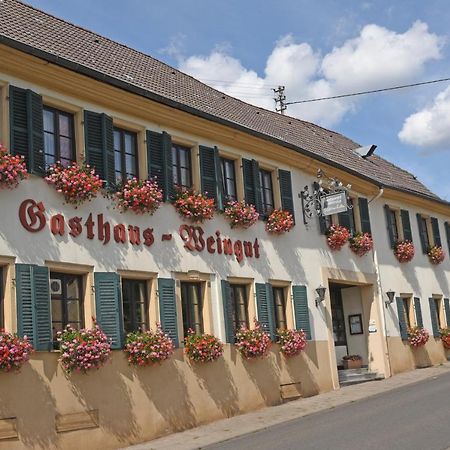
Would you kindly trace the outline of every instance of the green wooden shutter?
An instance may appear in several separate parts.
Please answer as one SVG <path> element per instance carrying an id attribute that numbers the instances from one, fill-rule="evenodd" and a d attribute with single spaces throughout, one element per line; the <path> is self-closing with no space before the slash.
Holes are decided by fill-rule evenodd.
<path id="1" fill-rule="evenodd" d="M 24 156 L 29 172 L 42 176 L 45 172 L 44 146 L 43 133 L 43 112 L 42 97 L 32 91 L 10 86 L 10 149 L 12 154 Z"/>
<path id="2" fill-rule="evenodd" d="M 49 280 L 49 271 L 47 267 L 24 264 L 16 264 L 16 290 L 17 304 L 18 334 L 21 336 L 27 335 L 32 343 L 35 349 L 41 351 L 47 351 L 51 349 L 52 345 L 52 333 L 50 307 Z"/>
<path id="3" fill-rule="evenodd" d="M 350 232 L 351 236 L 355 234 L 355 225 L 354 218 L 353 209 L 348 208 L 347 211 L 342 212 L 338 214 L 338 221 L 339 225 L 346 227 Z"/>
<path id="4" fill-rule="evenodd" d="M 302 329 L 305 333 L 308 340 L 311 340 L 311 328 L 310 323 L 308 303 L 307 296 L 307 287 L 300 285 L 293 285 L 292 288 L 293 299 L 294 309 L 296 328 L 298 330 Z"/>
<path id="5" fill-rule="evenodd" d="M 173 177 L 172 172 L 172 160 L 171 137 L 167 132 L 159 133 L 147 130 L 146 135 L 148 172 L 149 178 L 155 178 L 163 191 L 164 201 L 169 201 L 172 197 L 174 193 Z"/>
<path id="6" fill-rule="evenodd" d="M 428 251 L 427 240 L 427 236 L 428 232 L 426 228 L 423 224 L 422 222 L 422 218 L 421 214 L 417 213 L 416 215 L 418 224 L 419 233 L 421 244 L 422 251 L 425 255 Z"/>
<path id="7" fill-rule="evenodd" d="M 160 317 L 161 325 L 164 331 L 169 334 L 175 345 L 177 348 L 179 346 L 178 325 L 175 289 L 175 280 L 168 278 L 158 278 L 158 288 L 160 312 Z"/>
<path id="8" fill-rule="evenodd" d="M 450 300 L 449 298 L 445 298 L 444 301 L 444 306 L 446 317 L 446 324 L 450 329 Z"/>
<path id="9" fill-rule="evenodd" d="M 431 221 L 432 229 L 434 241 L 434 245 L 441 247 L 442 245 L 440 234 L 439 225 L 438 219 L 433 217 L 432 216 Z"/>
<path id="10" fill-rule="evenodd" d="M 278 173 L 280 188 L 281 202 L 281 206 L 283 210 L 290 212 L 295 220 L 295 216 L 293 194 L 292 187 L 291 172 L 286 170 L 279 169 Z"/>
<path id="11" fill-rule="evenodd" d="M 394 248 L 396 244 L 394 232 L 394 228 L 395 224 L 393 223 L 392 218 L 390 212 L 391 211 L 389 205 L 385 204 L 387 205 L 384 205 L 386 219 L 388 234 L 390 246 L 392 248 Z"/>
<path id="12" fill-rule="evenodd" d="M 233 323 L 233 313 L 234 305 L 232 304 L 230 283 L 225 280 L 221 280 L 223 308 L 225 328 L 226 340 L 227 343 L 235 343 L 235 331 Z"/>
<path id="13" fill-rule="evenodd" d="M 416 318 L 416 323 L 418 327 L 423 328 L 423 318 L 421 308 L 421 302 L 420 298 L 416 297 L 414 299 L 414 306 Z"/>
<path id="14" fill-rule="evenodd" d="M 361 230 L 363 233 L 367 233 L 371 234 L 371 228 L 369 211 L 368 202 L 366 198 L 360 197 L 358 198 L 359 212 L 361 224 Z"/>
<path id="15" fill-rule="evenodd" d="M 450 252 L 450 224 L 447 222 L 445 222 L 445 226 L 446 236 L 447 243 L 449 254 Z"/>
<path id="16" fill-rule="evenodd" d="M 410 221 L 409 211 L 407 210 L 401 210 L 400 213 L 402 224 L 404 241 L 405 240 L 412 242 L 413 242 L 413 238 L 412 233 Z"/>
<path id="17" fill-rule="evenodd" d="M 436 310 L 436 306 L 435 299 L 433 298 L 429 298 L 429 303 L 431 319 L 432 325 L 433 337 L 437 338 L 440 337 L 440 333 L 438 317 L 439 312 Z"/>
<path id="18" fill-rule="evenodd" d="M 257 160 L 251 160 L 243 159 L 242 162 L 244 186 L 245 201 L 250 204 L 253 204 L 258 212 L 262 214 L 262 205 L 261 190 L 259 174 L 259 166 Z"/>
<path id="19" fill-rule="evenodd" d="M 201 188 L 203 193 L 207 194 L 208 197 L 214 199 L 217 207 L 219 210 L 223 210 L 223 196 L 222 173 L 220 166 L 220 161 L 217 147 L 211 148 L 212 147 L 199 146 L 200 164 Z"/>
<path id="20" fill-rule="evenodd" d="M 327 217 L 320 215 L 318 215 L 319 227 L 320 232 L 323 236 L 324 235 L 327 233 L 328 227 Z M 320 187 L 319 183 L 315 182 L 313 184 L 313 191 L 318 192 L 319 192 Z"/>
<path id="21" fill-rule="evenodd" d="M 86 151 L 86 160 L 88 164 L 95 168 L 96 172 L 106 183 L 106 187 L 112 187 L 116 184 L 115 175 L 115 160 L 114 149 L 113 126 L 112 118 L 103 113 L 98 113 L 89 111 L 85 111 L 84 118 L 85 141 Z"/>
<path id="22" fill-rule="evenodd" d="M 257 303 L 258 313 L 258 320 L 265 331 L 268 331 L 270 335 L 272 340 L 275 340 L 276 334 L 276 328 L 274 315 L 273 294 L 272 288 L 271 284 L 267 283 L 255 283 L 255 287 Z"/>
<path id="23" fill-rule="evenodd" d="M 408 334 L 406 318 L 406 313 L 404 309 L 403 299 L 401 297 L 397 297 L 396 300 L 398 316 L 399 324 L 400 335 L 402 340 L 408 340 Z"/>
<path id="24" fill-rule="evenodd" d="M 122 348 L 124 331 L 123 324 L 120 279 L 119 274 L 112 272 L 94 272 L 96 314 L 96 318 L 97 322 L 105 333 L 108 338 L 112 339 L 112 349 L 118 349 Z"/>

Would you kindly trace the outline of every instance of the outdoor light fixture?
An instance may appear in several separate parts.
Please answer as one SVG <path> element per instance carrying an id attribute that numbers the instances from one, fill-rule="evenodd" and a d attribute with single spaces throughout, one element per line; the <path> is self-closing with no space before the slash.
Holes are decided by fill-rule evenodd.
<path id="1" fill-rule="evenodd" d="M 386 294 L 388 298 L 385 302 L 386 307 L 392 303 L 393 303 L 395 296 L 395 292 L 390 289 L 390 290 L 386 292 Z"/>
<path id="2" fill-rule="evenodd" d="M 316 306 L 320 305 L 318 304 L 322 302 L 323 302 L 325 298 L 326 288 L 321 285 L 317 288 L 316 287 L 316 292 L 318 296 L 316 299 Z"/>

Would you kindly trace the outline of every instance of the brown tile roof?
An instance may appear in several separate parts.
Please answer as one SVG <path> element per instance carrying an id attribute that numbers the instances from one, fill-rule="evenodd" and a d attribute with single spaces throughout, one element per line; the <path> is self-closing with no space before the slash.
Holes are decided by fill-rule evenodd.
<path id="1" fill-rule="evenodd" d="M 152 57 L 43 12 L 16 0 L 0 0 L 0 42 L 33 54 L 61 65 L 156 100 L 207 118 L 214 121 L 218 121 L 294 149 L 358 175 L 375 183 L 437 200 L 442 201 L 412 175 L 376 155 L 364 159 L 351 151 L 360 146 L 346 137 L 311 123 L 256 107 L 218 91 Z"/>

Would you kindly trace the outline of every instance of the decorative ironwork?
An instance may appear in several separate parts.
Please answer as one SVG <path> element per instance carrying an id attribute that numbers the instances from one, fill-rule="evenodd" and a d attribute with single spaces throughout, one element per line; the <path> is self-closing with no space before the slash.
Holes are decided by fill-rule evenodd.
<path id="1" fill-rule="evenodd" d="M 323 209 L 323 199 L 330 194 L 334 194 L 345 193 L 347 200 L 347 208 L 352 210 L 352 205 L 348 200 L 347 191 L 351 189 L 351 184 L 345 185 L 335 177 L 328 177 L 322 169 L 317 169 L 317 180 L 313 184 L 313 189 L 311 192 L 306 184 L 303 190 L 299 193 L 299 197 L 301 200 L 304 224 L 307 225 L 309 220 L 315 215 L 319 217 L 324 216 Z"/>

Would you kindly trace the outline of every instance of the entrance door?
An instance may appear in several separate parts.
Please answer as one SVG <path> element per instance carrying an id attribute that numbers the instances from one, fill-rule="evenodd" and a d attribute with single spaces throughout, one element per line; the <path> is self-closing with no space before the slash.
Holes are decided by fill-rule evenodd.
<path id="1" fill-rule="evenodd" d="M 342 365 L 342 357 L 348 354 L 346 333 L 346 329 L 344 312 L 341 292 L 341 288 L 335 285 L 330 285 L 330 294 L 332 317 L 332 323 L 336 357 L 338 367 Z"/>

